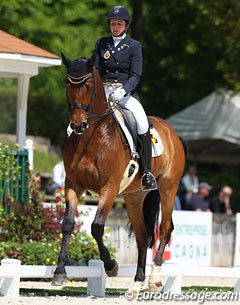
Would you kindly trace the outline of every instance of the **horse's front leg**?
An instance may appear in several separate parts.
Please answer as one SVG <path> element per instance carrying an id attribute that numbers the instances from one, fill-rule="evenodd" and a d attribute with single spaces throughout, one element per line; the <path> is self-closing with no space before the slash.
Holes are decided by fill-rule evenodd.
<path id="1" fill-rule="evenodd" d="M 61 248 L 58 260 L 58 265 L 54 273 L 54 275 L 52 281 L 52 285 L 57 286 L 63 285 L 66 284 L 67 280 L 67 276 L 66 272 L 65 267 L 68 261 L 68 247 L 70 238 L 72 233 L 74 229 L 75 221 L 74 219 L 77 212 L 77 208 L 78 200 L 79 197 L 73 189 L 65 188 L 65 190 L 66 208 L 62 226 L 62 239 Z"/>
<path id="2" fill-rule="evenodd" d="M 114 201 L 116 197 L 116 193 L 111 192 L 111 194 L 106 195 L 102 196 L 100 195 L 97 212 L 96 213 L 95 217 L 91 226 L 91 231 L 92 235 L 96 241 L 99 249 L 100 257 L 104 264 L 105 271 L 108 276 L 116 276 L 118 272 L 119 267 L 117 263 L 113 258 L 112 260 L 109 251 L 105 245 L 104 246 L 103 240 L 104 228 L 106 219 L 113 205 Z"/>

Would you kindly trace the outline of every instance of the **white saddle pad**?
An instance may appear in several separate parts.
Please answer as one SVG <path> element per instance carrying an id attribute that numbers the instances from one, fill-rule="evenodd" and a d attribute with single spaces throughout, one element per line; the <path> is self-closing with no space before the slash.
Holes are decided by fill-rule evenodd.
<path id="1" fill-rule="evenodd" d="M 164 148 L 162 141 L 158 133 L 155 128 L 150 128 L 150 132 L 152 140 L 152 157 L 157 157 L 163 154 Z M 114 111 L 118 121 L 124 134 L 125 134 L 127 140 L 131 151 L 131 155 L 134 157 L 139 157 L 139 155 L 134 144 L 132 137 L 126 126 L 123 122 L 120 116 L 118 111 Z"/>

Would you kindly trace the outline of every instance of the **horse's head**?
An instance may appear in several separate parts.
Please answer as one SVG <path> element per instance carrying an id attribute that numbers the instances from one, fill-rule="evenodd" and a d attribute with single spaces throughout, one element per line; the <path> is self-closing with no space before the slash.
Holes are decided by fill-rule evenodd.
<path id="1" fill-rule="evenodd" d="M 93 71 L 93 63 L 94 59 L 92 58 L 88 60 L 86 58 L 82 58 L 72 61 L 68 58 L 62 53 L 63 62 L 67 69 L 67 73 L 66 88 L 68 105 L 70 113 L 70 121 L 71 127 L 76 134 L 82 134 L 88 126 L 88 118 L 90 113 L 93 106 L 94 96 L 95 92 L 94 88 Z"/>

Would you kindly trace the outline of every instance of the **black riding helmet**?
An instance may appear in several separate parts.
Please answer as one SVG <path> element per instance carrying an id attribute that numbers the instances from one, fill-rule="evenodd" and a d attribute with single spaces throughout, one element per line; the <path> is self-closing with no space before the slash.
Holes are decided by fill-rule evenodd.
<path id="1" fill-rule="evenodd" d="M 111 19 L 118 19 L 127 21 L 127 24 L 131 23 L 131 16 L 129 12 L 125 7 L 121 6 L 114 6 L 108 13 L 107 18 L 110 22 Z"/>

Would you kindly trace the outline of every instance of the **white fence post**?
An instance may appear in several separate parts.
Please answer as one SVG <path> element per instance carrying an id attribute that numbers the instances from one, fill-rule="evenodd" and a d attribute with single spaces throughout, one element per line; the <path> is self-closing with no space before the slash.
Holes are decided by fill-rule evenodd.
<path id="1" fill-rule="evenodd" d="M 0 286 L 0 291 L 1 295 L 11 297 L 19 297 L 20 281 L 20 269 L 21 261 L 16 259 L 4 259 L 2 260 L 1 261 L 1 265 L 2 267 L 6 266 L 7 268 L 12 269 L 10 274 L 5 277 L 1 279 Z"/>
<path id="2" fill-rule="evenodd" d="M 100 277 L 96 278 L 88 278 L 87 291 L 87 295 L 91 295 L 99 297 L 104 297 L 105 295 L 106 280 L 106 276 L 103 262 L 100 260 L 90 260 L 89 262 L 89 266 L 93 267 L 97 267 L 101 269 L 101 273 Z"/>
<path id="3" fill-rule="evenodd" d="M 237 279 L 237 280 L 234 287 L 234 292 L 236 292 L 240 294 L 240 279 Z"/>
<path id="4" fill-rule="evenodd" d="M 25 147 L 28 151 L 28 155 L 29 167 L 30 170 L 33 170 L 33 160 L 34 150 L 33 141 L 32 139 L 28 139 L 27 138 Z"/>
<path id="5" fill-rule="evenodd" d="M 177 294 L 181 293 L 182 283 L 182 276 L 178 275 L 176 276 L 169 276 L 166 280 L 164 286 L 164 292 L 172 291 L 170 292 Z"/>

